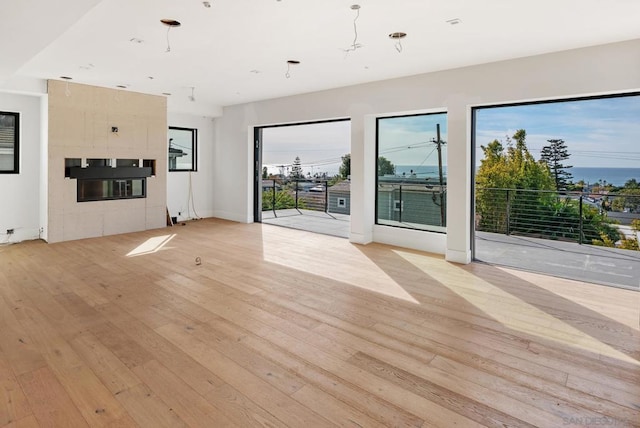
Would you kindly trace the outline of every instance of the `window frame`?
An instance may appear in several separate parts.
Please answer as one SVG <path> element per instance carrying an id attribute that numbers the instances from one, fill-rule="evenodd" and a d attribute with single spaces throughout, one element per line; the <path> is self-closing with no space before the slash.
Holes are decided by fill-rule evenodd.
<path id="1" fill-rule="evenodd" d="M 379 226 L 397 228 L 421 232 L 440 233 L 447 234 L 446 216 L 444 226 L 425 224 L 417 224 L 409 225 L 409 223 L 401 222 L 401 224 L 395 224 L 380 222 L 379 214 L 379 189 L 380 185 L 378 173 L 378 160 L 380 156 L 380 122 L 384 120 L 400 118 L 406 118 L 410 117 L 438 115 L 443 114 L 447 123 L 448 121 L 448 111 L 445 109 L 431 109 L 427 111 L 412 112 L 375 116 L 375 122 L 375 188 L 374 225 Z M 404 212 L 404 201 L 402 201 L 400 206 L 396 208 L 395 202 L 400 200 L 393 200 L 393 212 Z M 445 158 L 443 164 L 445 168 L 447 163 Z M 448 122 L 446 128 L 448 132 Z"/>
<path id="2" fill-rule="evenodd" d="M 14 128 L 13 155 L 13 168 L 5 170 L 0 170 L 0 174 L 20 174 L 20 118 L 20 113 L 16 112 L 12 112 L 0 111 L 0 115 L 13 116 L 15 121 Z"/>
<path id="3" fill-rule="evenodd" d="M 169 159 L 169 151 L 170 147 L 169 142 L 167 148 L 167 158 L 168 162 L 167 166 L 169 172 L 193 172 L 197 171 L 197 152 L 198 130 L 197 128 L 189 128 L 185 127 L 169 126 L 168 129 L 168 138 L 171 139 L 171 130 L 180 131 L 187 131 L 191 132 L 191 145 L 192 159 L 191 168 L 172 168 L 171 163 Z"/>

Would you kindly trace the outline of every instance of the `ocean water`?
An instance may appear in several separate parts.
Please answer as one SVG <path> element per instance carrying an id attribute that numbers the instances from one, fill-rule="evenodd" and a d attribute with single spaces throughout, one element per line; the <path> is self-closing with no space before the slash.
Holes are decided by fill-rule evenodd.
<path id="1" fill-rule="evenodd" d="M 567 170 L 572 174 L 572 180 L 574 183 L 582 180 L 586 183 L 590 184 L 594 184 L 601 180 L 615 186 L 623 186 L 629 179 L 635 179 L 640 183 L 640 168 L 610 168 L 588 167 L 573 167 Z M 396 175 L 401 175 L 404 173 L 409 176 L 412 170 L 420 178 L 438 178 L 438 167 L 431 165 L 424 166 L 408 165 L 396 165 Z M 443 169 L 443 173 L 446 178 L 447 171 L 445 166 Z"/>
<path id="2" fill-rule="evenodd" d="M 601 180 L 606 182 L 615 186 L 623 186 L 629 179 L 636 179 L 636 181 L 640 182 L 640 168 L 609 168 L 587 167 L 574 167 L 566 170 L 572 174 L 572 180 L 574 183 L 582 180 L 586 183 L 590 184 L 594 184 Z"/>
<path id="3" fill-rule="evenodd" d="M 421 166 L 411 165 L 396 165 L 396 175 L 401 176 L 403 175 L 403 172 L 406 176 L 410 176 L 412 172 L 419 178 L 439 178 L 438 166 L 434 165 L 425 165 Z M 446 178 L 446 173 L 447 171 L 446 166 L 443 166 L 443 174 Z"/>

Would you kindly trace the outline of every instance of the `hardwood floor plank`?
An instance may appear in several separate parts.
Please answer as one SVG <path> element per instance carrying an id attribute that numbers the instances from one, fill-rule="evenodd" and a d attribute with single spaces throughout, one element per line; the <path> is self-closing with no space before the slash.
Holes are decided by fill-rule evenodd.
<path id="1" fill-rule="evenodd" d="M 178 326 L 168 325 L 157 329 L 162 335 L 185 350 L 195 359 L 217 375 L 231 386 L 271 413 L 283 422 L 291 426 L 334 426 L 321 416 L 292 400 L 265 381 L 254 375 L 231 360 L 201 341 L 194 338 Z"/>
<path id="2" fill-rule="evenodd" d="M 133 369 L 134 371 L 155 394 L 165 403 L 190 427 L 236 427 L 225 415 L 169 370 L 157 361 L 153 360 Z"/>
<path id="3" fill-rule="evenodd" d="M 27 399 L 10 367 L 3 353 L 0 349 L 0 427 L 32 415 L 32 412 Z"/>
<path id="4" fill-rule="evenodd" d="M 88 427 L 88 424 L 72 401 L 70 397 L 56 377 L 48 368 L 41 368 L 32 372 L 25 373 L 19 376 L 18 380 L 26 395 L 36 418 L 41 427 Z"/>
<path id="5" fill-rule="evenodd" d="M 183 420 L 176 414 L 172 408 L 160 399 L 144 384 L 141 384 L 126 390 L 117 395 L 118 401 L 126 408 L 128 413 L 134 421 L 142 427 L 187 427 Z"/>
<path id="6" fill-rule="evenodd" d="M 140 384 L 141 382 L 130 369 L 91 333 L 85 333 L 75 337 L 70 343 L 73 348 L 83 359 L 108 389 L 112 394 L 116 395 L 123 391 L 136 386 Z"/>
<path id="7" fill-rule="evenodd" d="M 109 338 L 114 341 L 114 345 L 107 345 L 128 367 L 133 368 L 155 359 L 184 380 L 201 394 L 205 394 L 214 388 L 224 383 L 221 379 L 191 358 L 185 352 L 168 341 L 128 313 L 115 306 L 111 305 L 101 307 L 102 312 L 111 319 L 114 325 L 110 330 L 104 333 L 113 335 Z M 135 353 L 131 356 L 129 346 L 134 345 Z M 103 335 L 97 334 L 98 338 L 102 341 Z"/>
<path id="8" fill-rule="evenodd" d="M 502 402 L 507 406 L 511 405 L 507 397 L 496 394 L 488 390 L 483 390 L 476 393 L 467 384 L 464 393 L 457 392 L 453 382 L 447 383 L 449 387 L 444 387 L 421 377 L 412 374 L 362 353 L 358 353 L 349 361 L 354 365 L 392 382 L 401 385 L 408 390 L 430 401 L 488 427 L 511 426 L 516 427 L 520 426 L 526 427 L 542 426 L 550 421 L 546 417 L 536 418 L 535 412 L 530 412 L 527 416 L 532 419 L 538 419 L 534 422 L 526 422 L 501 411 L 489 404 L 498 405 Z M 525 407 L 520 404 L 519 409 Z"/>
<path id="9" fill-rule="evenodd" d="M 337 426 L 348 428 L 368 428 L 383 427 L 384 425 L 376 421 L 367 415 L 356 410 L 350 406 L 327 393 L 310 385 L 306 385 L 294 393 L 292 397 L 317 413 L 323 415 Z"/>
<path id="10" fill-rule="evenodd" d="M 12 421 L 12 422 L 2 427 L 4 428 L 39 428 L 40 426 L 37 421 L 36 416 L 31 415 L 24 418 Z"/>
<path id="11" fill-rule="evenodd" d="M 205 398 L 219 409 L 227 418 L 240 427 L 249 427 L 266 428 L 283 426 L 283 422 L 248 398 L 237 390 L 225 383 L 224 385 L 217 387 L 206 394 Z"/>

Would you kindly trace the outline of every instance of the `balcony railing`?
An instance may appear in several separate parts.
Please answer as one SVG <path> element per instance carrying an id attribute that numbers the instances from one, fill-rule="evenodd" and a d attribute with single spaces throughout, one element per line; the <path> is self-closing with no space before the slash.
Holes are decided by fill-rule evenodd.
<path id="1" fill-rule="evenodd" d="M 616 226 L 619 222 L 629 224 L 635 219 L 640 219 L 640 194 L 610 193 L 593 195 L 580 192 L 567 192 L 536 190 L 492 188 L 477 188 L 476 193 L 476 230 L 511 235 L 517 235 L 571 241 L 590 244 L 597 240 L 602 240 L 604 235 L 613 242 L 623 237 Z"/>
<path id="2" fill-rule="evenodd" d="M 272 211 L 277 218 L 277 210 L 290 209 L 295 209 L 299 211 L 301 209 L 329 213 L 329 202 L 328 181 L 315 179 L 270 179 L 262 181 L 262 211 Z"/>

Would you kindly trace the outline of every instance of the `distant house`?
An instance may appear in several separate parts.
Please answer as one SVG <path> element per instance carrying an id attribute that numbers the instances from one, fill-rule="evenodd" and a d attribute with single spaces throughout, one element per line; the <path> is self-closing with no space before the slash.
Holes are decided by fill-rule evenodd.
<path id="1" fill-rule="evenodd" d="M 407 177 L 379 177 L 378 183 L 377 211 L 379 220 L 386 220 L 407 223 L 438 225 L 446 225 L 446 219 L 441 218 L 440 195 L 441 189 L 439 184 L 431 184 L 423 179 Z M 442 204 L 446 204 L 446 182 L 443 188 L 445 196 Z"/>
<path id="2" fill-rule="evenodd" d="M 272 179 L 262 179 L 262 190 L 263 192 L 271 190 L 275 187 L 278 191 L 281 189 L 281 185 L 274 180 Z"/>
<path id="3" fill-rule="evenodd" d="M 328 188 L 328 212 L 340 214 L 350 214 L 350 181 L 342 181 Z"/>
<path id="4" fill-rule="evenodd" d="M 185 156 L 186 154 L 183 150 L 169 146 L 169 153 L 168 157 L 169 157 L 168 163 L 169 161 L 169 170 L 173 170 L 177 169 L 177 158 Z"/>

